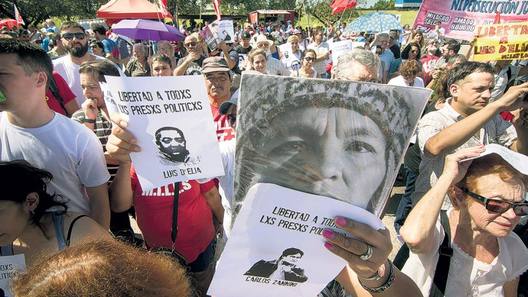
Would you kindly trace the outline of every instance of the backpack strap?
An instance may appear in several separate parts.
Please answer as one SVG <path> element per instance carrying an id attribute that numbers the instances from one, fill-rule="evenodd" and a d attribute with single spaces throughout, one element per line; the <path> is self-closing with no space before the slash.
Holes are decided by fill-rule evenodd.
<path id="1" fill-rule="evenodd" d="M 450 244 L 451 242 L 451 235 L 449 223 L 449 219 L 445 210 L 441 210 L 440 214 L 441 224 L 444 230 L 445 235 L 442 243 L 439 248 L 439 257 L 436 268 L 431 289 L 430 296 L 444 296 L 446 287 L 449 269 L 451 258 L 453 254 L 453 250 Z"/>
<path id="2" fill-rule="evenodd" d="M 173 243 L 174 244 L 176 240 L 178 229 L 178 216 L 179 196 L 179 190 L 180 182 L 176 182 L 174 185 L 174 194 L 173 207 L 172 220 L 171 235 L 171 239 Z"/>
<path id="3" fill-rule="evenodd" d="M 74 218 L 70 224 L 67 234 L 66 241 L 67 246 L 70 246 L 71 242 L 71 236 L 73 229 L 74 225 L 79 219 L 83 217 L 87 217 L 87 215 L 80 215 L 75 218 Z"/>

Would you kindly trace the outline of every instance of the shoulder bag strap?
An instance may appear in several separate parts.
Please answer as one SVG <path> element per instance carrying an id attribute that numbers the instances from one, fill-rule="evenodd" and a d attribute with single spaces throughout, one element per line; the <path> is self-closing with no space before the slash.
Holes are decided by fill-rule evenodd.
<path id="1" fill-rule="evenodd" d="M 67 246 L 70 246 L 71 241 L 70 241 L 74 225 L 79 219 L 83 217 L 87 217 L 87 215 L 80 215 L 75 218 L 75 220 L 74 218 L 70 224 L 67 234 L 66 241 Z"/>
<path id="2" fill-rule="evenodd" d="M 174 192 L 173 209 L 172 218 L 171 239 L 174 244 L 175 243 L 177 235 L 178 229 L 178 214 L 179 194 L 179 190 L 180 182 L 176 182 L 174 185 Z"/>
<path id="3" fill-rule="evenodd" d="M 450 244 L 450 239 L 451 235 L 450 232 L 449 219 L 445 210 L 441 210 L 440 215 L 441 220 L 441 224 L 444 230 L 445 235 L 442 243 L 439 248 L 439 257 L 436 268 L 435 273 L 433 280 L 433 284 L 431 288 L 430 296 L 444 296 L 446 287 L 450 263 L 451 258 L 453 254 L 453 251 Z"/>

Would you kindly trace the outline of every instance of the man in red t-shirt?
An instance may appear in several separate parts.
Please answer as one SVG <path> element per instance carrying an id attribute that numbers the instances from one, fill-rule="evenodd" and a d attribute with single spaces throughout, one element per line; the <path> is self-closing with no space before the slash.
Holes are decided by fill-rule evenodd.
<path id="1" fill-rule="evenodd" d="M 133 205 L 135 206 L 136 218 L 148 248 L 153 249 L 161 249 L 183 257 L 190 271 L 193 284 L 201 296 L 205 296 L 214 272 L 214 261 L 216 232 L 213 217 L 218 221 L 218 226 L 222 226 L 223 218 L 223 209 L 220 196 L 215 182 L 211 180 L 198 182 L 194 180 L 179 182 L 177 212 L 177 229 L 173 229 L 173 213 L 175 196 L 173 183 L 150 191 L 143 191 L 134 168 L 131 164 L 129 153 L 134 150 L 130 147 L 126 148 L 118 141 L 119 137 L 129 138 L 133 137 L 128 131 L 116 129 L 112 130 L 107 145 L 107 150 L 111 156 L 121 163 L 110 189 L 111 207 L 114 212 L 122 212 L 127 210 Z M 172 230 L 177 230 L 175 241 L 173 242 Z"/>
<path id="2" fill-rule="evenodd" d="M 209 57 L 203 61 L 202 68 L 202 73 L 205 78 L 208 97 L 211 107 L 216 128 L 218 141 L 225 141 L 233 139 L 235 136 L 235 130 L 230 126 L 226 115 L 219 114 L 219 106 L 230 98 L 231 82 L 230 70 L 224 58 L 220 57 Z"/>

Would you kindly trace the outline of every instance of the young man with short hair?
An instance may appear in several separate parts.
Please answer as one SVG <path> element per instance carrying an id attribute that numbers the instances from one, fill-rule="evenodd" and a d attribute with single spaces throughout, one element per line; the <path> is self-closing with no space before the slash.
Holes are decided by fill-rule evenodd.
<path id="1" fill-rule="evenodd" d="M 420 120 L 417 130 L 418 141 L 422 154 L 422 159 L 416 184 L 416 190 L 412 197 L 414 204 L 427 192 L 436 181 L 443 169 L 445 157 L 446 155 L 463 148 L 492 143 L 497 143 L 523 154 L 528 154 L 528 122 L 526 118 L 528 103 L 525 98 L 528 93 L 528 83 L 512 87 L 501 97 L 493 102 L 489 103 L 494 80 L 494 71 L 490 65 L 476 62 L 465 62 L 452 69 L 447 80 L 448 89 L 451 95 L 442 109 L 427 114 Z M 504 121 L 498 114 L 503 111 L 511 111 L 517 115 L 511 123 Z M 449 206 L 448 200 L 445 200 L 444 209 Z"/>
<path id="2" fill-rule="evenodd" d="M 26 42 L 5 39 L 0 41 L 0 90 L 5 96 L 5 100 L 0 103 L 0 135 L 0 159 L 6 161 L 24 159 L 36 167 L 45 169 L 53 174 L 54 178 L 49 185 L 49 193 L 57 193 L 67 200 L 69 211 L 85 213 L 104 227 L 108 229 L 110 216 L 107 183 L 109 178 L 101 145 L 94 134 L 81 125 L 51 110 L 46 103 L 45 94 L 48 87 L 52 65 L 51 59 L 44 51 Z"/>

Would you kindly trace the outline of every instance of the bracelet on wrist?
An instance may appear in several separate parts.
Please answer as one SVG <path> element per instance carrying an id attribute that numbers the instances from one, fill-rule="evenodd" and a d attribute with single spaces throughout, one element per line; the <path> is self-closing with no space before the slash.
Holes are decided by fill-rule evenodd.
<path id="1" fill-rule="evenodd" d="M 391 287 L 395 278 L 395 274 L 392 262 L 388 259 L 389 266 L 388 277 L 384 284 L 378 287 L 372 288 L 367 286 L 363 284 L 359 278 L 358 279 L 359 282 L 362 287 L 366 290 L 371 293 L 380 293 L 386 290 Z"/>
<path id="2" fill-rule="evenodd" d="M 83 121 L 83 123 L 87 123 L 94 124 L 96 123 L 96 120 L 95 119 L 91 119 L 85 118 Z"/>
<path id="3" fill-rule="evenodd" d="M 369 281 L 378 281 L 382 279 L 383 277 L 383 276 L 387 275 L 387 270 L 388 266 L 383 268 L 385 269 L 384 270 L 382 275 L 380 275 L 379 268 L 376 271 L 372 276 L 368 277 L 361 277 L 361 279 Z M 389 261 L 388 259 L 387 262 Z M 390 263 L 389 264 L 390 266 Z"/>

